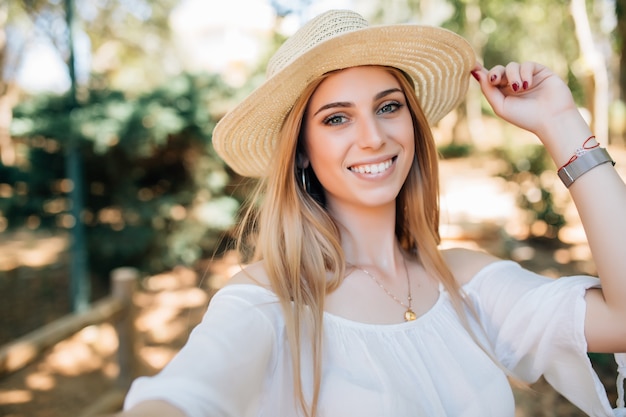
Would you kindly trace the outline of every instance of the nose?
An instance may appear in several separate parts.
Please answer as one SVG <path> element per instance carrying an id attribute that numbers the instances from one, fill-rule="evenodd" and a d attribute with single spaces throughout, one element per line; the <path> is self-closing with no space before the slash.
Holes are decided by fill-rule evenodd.
<path id="1" fill-rule="evenodd" d="M 368 117 L 366 118 L 361 118 L 359 122 L 359 128 L 357 132 L 357 144 L 362 148 L 378 149 L 385 143 L 385 134 L 375 117 Z"/>

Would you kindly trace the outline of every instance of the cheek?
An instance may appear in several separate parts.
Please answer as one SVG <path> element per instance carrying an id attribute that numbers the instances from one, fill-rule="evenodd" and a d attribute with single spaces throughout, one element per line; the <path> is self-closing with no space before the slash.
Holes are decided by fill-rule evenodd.
<path id="1" fill-rule="evenodd" d="M 338 185 L 342 182 L 339 179 L 341 175 L 341 170 L 343 166 L 343 157 L 344 153 L 340 146 L 336 141 L 324 140 L 320 138 L 315 138 L 319 140 L 313 143 L 311 142 L 306 144 L 307 153 L 310 165 L 322 187 L 327 191 L 333 189 L 334 185 Z"/>
<path id="2" fill-rule="evenodd" d="M 309 161 L 314 168 L 323 166 L 336 165 L 345 151 L 342 148 L 342 141 L 337 138 L 330 137 L 326 135 L 321 134 L 313 129 L 305 131 L 305 147 Z"/>
<path id="3" fill-rule="evenodd" d="M 315 170 L 318 177 L 325 172 L 329 173 L 342 166 L 342 158 L 343 152 L 337 145 L 331 142 L 323 143 L 318 142 L 312 146 L 308 147 L 308 154 L 311 166 Z"/>
<path id="4" fill-rule="evenodd" d="M 407 122 L 403 123 L 400 129 L 399 135 L 402 139 L 403 144 L 406 150 L 413 154 L 415 150 L 415 133 L 413 127 L 412 119 L 409 117 Z"/>

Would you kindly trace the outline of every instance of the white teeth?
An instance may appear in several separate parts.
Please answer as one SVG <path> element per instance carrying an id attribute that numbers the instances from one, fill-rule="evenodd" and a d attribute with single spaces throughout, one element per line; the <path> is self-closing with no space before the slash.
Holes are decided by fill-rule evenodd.
<path id="1" fill-rule="evenodd" d="M 381 173 L 387 170 L 392 164 L 392 160 L 391 159 L 384 162 L 377 164 L 362 165 L 350 167 L 350 171 L 361 173 L 361 174 L 366 173 L 370 173 L 374 174 Z"/>

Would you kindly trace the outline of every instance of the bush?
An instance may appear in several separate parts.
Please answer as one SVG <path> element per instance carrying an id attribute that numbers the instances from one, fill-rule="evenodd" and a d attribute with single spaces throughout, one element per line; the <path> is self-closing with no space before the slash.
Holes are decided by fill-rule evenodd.
<path id="1" fill-rule="evenodd" d="M 497 156 L 504 162 L 504 169 L 497 174 L 506 180 L 516 184 L 518 206 L 527 212 L 531 225 L 536 226 L 530 228 L 530 238 L 543 238 L 552 240 L 557 238 L 559 230 L 566 224 L 562 209 L 554 202 L 553 187 L 553 176 L 543 176 L 543 172 L 551 168 L 551 161 L 543 146 L 534 145 L 515 149 L 508 148 L 495 151 Z"/>
<path id="2" fill-rule="evenodd" d="M 104 89 L 89 91 L 87 100 L 76 107 L 68 96 L 37 96 L 15 108 L 12 133 L 24 157 L 18 167 L 0 167 L 0 208 L 0 217 L 7 227 L 71 228 L 75 220 L 71 213 L 72 203 L 69 192 L 77 181 L 68 178 L 66 151 L 72 146 L 77 150 L 82 170 L 83 223 L 85 227 L 91 270 L 98 275 L 107 276 L 110 270 L 118 266 L 134 266 L 152 274 L 180 264 L 189 265 L 216 248 L 220 239 L 235 221 L 240 201 L 225 194 L 232 176 L 211 147 L 211 133 L 226 101 L 234 94 L 216 75 L 194 76 L 187 74 L 173 78 L 164 86 L 137 98 L 126 97 L 123 93 Z"/>

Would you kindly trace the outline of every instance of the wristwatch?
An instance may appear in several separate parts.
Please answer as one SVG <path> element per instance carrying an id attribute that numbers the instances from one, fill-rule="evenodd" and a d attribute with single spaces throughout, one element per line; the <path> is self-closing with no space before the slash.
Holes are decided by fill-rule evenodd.
<path id="1" fill-rule="evenodd" d="M 566 187 L 569 188 L 573 182 L 585 173 L 597 166 L 609 162 L 615 165 L 615 163 L 605 148 L 598 147 L 588 151 L 577 157 L 571 162 L 558 170 L 558 175 Z"/>

